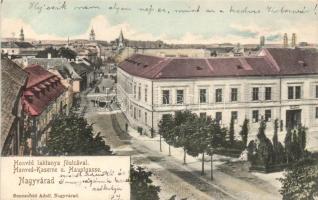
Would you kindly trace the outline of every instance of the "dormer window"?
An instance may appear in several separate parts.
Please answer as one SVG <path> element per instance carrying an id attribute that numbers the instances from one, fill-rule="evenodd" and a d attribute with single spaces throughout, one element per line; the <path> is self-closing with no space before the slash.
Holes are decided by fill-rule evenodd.
<path id="1" fill-rule="evenodd" d="M 196 66 L 196 70 L 202 70 L 202 67 L 198 66 Z"/>
<path id="2" fill-rule="evenodd" d="M 238 68 L 236 69 L 242 69 L 244 68 L 240 65 L 235 66 Z"/>
<path id="3" fill-rule="evenodd" d="M 305 61 L 299 60 L 298 63 L 300 66 L 305 67 L 307 66 L 307 63 L 303 62 Z"/>

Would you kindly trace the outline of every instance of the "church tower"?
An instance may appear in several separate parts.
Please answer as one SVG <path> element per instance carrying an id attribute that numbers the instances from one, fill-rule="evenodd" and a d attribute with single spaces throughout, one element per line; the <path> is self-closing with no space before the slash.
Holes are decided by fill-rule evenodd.
<path id="1" fill-rule="evenodd" d="M 24 41 L 24 33 L 23 28 L 21 28 L 19 37 L 19 41 L 22 42 Z"/>
<path id="2" fill-rule="evenodd" d="M 286 48 L 288 47 L 288 38 L 287 33 L 285 33 L 283 39 L 283 47 Z"/>
<path id="3" fill-rule="evenodd" d="M 124 38 L 122 30 L 121 29 L 120 34 L 118 39 L 118 43 L 117 46 L 118 44 L 118 49 L 121 49 L 125 47 L 124 40 Z"/>
<path id="4" fill-rule="evenodd" d="M 90 33 L 89 36 L 89 40 L 91 41 L 95 41 L 95 33 L 93 28 L 92 28 Z"/>

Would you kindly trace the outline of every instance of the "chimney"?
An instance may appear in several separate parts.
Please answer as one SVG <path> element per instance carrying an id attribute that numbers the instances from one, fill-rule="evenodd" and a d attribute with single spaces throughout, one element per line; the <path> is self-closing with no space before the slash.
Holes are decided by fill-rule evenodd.
<path id="1" fill-rule="evenodd" d="M 284 33 L 283 42 L 283 47 L 286 48 L 288 47 L 288 38 L 287 33 Z"/>
<path id="2" fill-rule="evenodd" d="M 296 47 L 297 40 L 296 35 L 296 33 L 293 33 L 292 36 L 291 46 L 294 47 Z"/>
<path id="3" fill-rule="evenodd" d="M 50 59 L 51 59 L 51 53 L 48 53 L 48 54 L 47 58 Z"/>

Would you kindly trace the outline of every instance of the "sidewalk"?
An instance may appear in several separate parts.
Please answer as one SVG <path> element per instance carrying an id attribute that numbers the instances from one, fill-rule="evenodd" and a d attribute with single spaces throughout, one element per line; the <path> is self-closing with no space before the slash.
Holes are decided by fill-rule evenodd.
<path id="1" fill-rule="evenodd" d="M 154 138 L 150 138 L 147 136 L 142 136 L 135 130 L 129 127 L 129 133 L 138 145 L 142 145 L 152 151 L 155 151 L 159 154 L 164 156 L 168 159 L 173 159 L 177 162 L 179 167 L 183 169 L 191 172 L 206 182 L 207 182 L 230 196 L 234 199 L 248 199 L 252 200 L 256 199 L 261 200 L 273 200 L 282 198 L 278 191 L 280 186 L 277 182 L 276 178 L 281 176 L 281 173 L 267 174 L 253 173 L 255 176 L 256 181 L 251 180 L 247 177 L 238 178 L 225 173 L 218 170 L 220 166 L 226 162 L 230 162 L 233 163 L 241 161 L 238 159 L 217 155 L 213 155 L 213 168 L 214 180 L 210 182 L 210 158 L 207 154 L 205 161 L 205 175 L 200 177 L 201 167 L 201 162 L 200 157 L 194 157 L 187 155 L 187 165 L 183 165 L 183 151 L 181 148 L 177 148 L 171 147 L 171 156 L 168 156 L 168 146 L 162 138 L 162 152 L 159 151 L 159 135 Z"/>

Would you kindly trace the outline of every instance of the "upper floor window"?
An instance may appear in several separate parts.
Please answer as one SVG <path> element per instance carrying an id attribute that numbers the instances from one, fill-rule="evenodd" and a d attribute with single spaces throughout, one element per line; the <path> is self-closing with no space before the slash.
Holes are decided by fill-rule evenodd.
<path id="1" fill-rule="evenodd" d="M 265 87 L 265 100 L 271 100 L 272 96 L 271 98 L 272 94 L 271 96 L 272 88 L 270 87 Z"/>
<path id="2" fill-rule="evenodd" d="M 216 89 L 215 98 L 217 103 L 218 102 L 222 102 L 222 89 L 218 88 L 220 89 Z"/>
<path id="3" fill-rule="evenodd" d="M 236 88 L 231 88 L 231 101 L 237 101 L 238 97 L 237 99 L 238 95 L 238 89 Z"/>
<path id="4" fill-rule="evenodd" d="M 301 86 L 288 86 L 288 99 L 300 99 L 301 97 Z"/>
<path id="5" fill-rule="evenodd" d="M 162 103 L 165 104 L 169 104 L 170 103 L 169 99 L 170 101 L 170 91 L 168 90 L 163 90 L 162 93 Z"/>
<path id="6" fill-rule="evenodd" d="M 253 110 L 252 113 L 252 121 L 253 123 L 257 123 L 259 120 L 259 111 L 257 110 Z"/>
<path id="7" fill-rule="evenodd" d="M 252 100 L 254 101 L 259 100 L 259 88 L 258 87 L 254 87 L 252 90 Z"/>
<path id="8" fill-rule="evenodd" d="M 144 116 L 145 120 L 144 118 L 145 124 L 147 124 L 147 113 L 146 111 Z"/>
<path id="9" fill-rule="evenodd" d="M 141 86 L 139 86 L 138 89 L 138 100 L 141 100 Z"/>
<path id="10" fill-rule="evenodd" d="M 316 85 L 315 90 L 315 97 L 318 98 L 318 85 Z"/>
<path id="11" fill-rule="evenodd" d="M 144 99 L 146 103 L 147 101 L 148 90 L 147 85 L 144 90 L 145 94 Z"/>
<path id="12" fill-rule="evenodd" d="M 206 94 L 207 96 L 206 89 L 200 89 L 200 98 L 199 96 L 200 103 L 206 103 L 207 102 L 207 98 Z"/>
<path id="13" fill-rule="evenodd" d="M 316 107 L 316 111 L 315 116 L 317 120 L 318 118 L 318 107 Z"/>
<path id="14" fill-rule="evenodd" d="M 295 89 L 295 99 L 300 99 L 301 97 L 301 87 L 300 86 L 296 86 Z"/>
<path id="15" fill-rule="evenodd" d="M 134 96 L 135 100 L 136 98 L 136 84 L 134 84 L 133 92 Z"/>
<path id="16" fill-rule="evenodd" d="M 183 104 L 184 102 L 184 91 L 182 90 L 177 90 L 177 104 Z"/>

